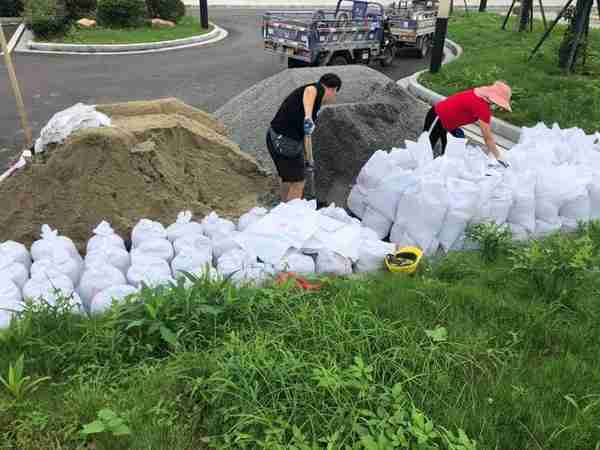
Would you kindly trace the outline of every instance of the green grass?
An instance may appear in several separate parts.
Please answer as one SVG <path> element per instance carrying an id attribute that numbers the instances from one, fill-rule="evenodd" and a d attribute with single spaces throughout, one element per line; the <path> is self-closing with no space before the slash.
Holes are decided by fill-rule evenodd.
<path id="1" fill-rule="evenodd" d="M 98 27 L 93 29 L 85 29 L 74 26 L 66 35 L 52 40 L 52 42 L 57 42 L 71 44 L 127 44 L 156 42 L 180 39 L 205 34 L 211 31 L 212 27 L 209 29 L 202 29 L 197 18 L 186 16 L 173 28 L 155 29 L 148 25 L 142 27 L 129 29 L 115 29 Z"/>
<path id="2" fill-rule="evenodd" d="M 502 15 L 473 13 L 468 15 L 453 15 L 449 24 L 449 37 L 463 47 L 464 53 L 459 59 L 447 65 L 436 75 L 426 74 L 420 78 L 425 85 L 445 95 L 501 79 L 507 81 L 513 88 L 513 113 L 499 113 L 499 117 L 519 126 L 531 126 L 541 121 L 551 125 L 555 122 L 564 128 L 576 126 L 591 132 L 598 130 L 600 121 L 600 30 L 594 29 L 590 31 L 589 57 L 585 68 L 578 67 L 577 73 L 567 76 L 558 66 L 558 49 L 563 35 L 564 27 L 557 27 L 549 39 L 534 58 L 528 63 L 529 55 L 543 34 L 543 25 L 536 20 L 533 33 L 520 33 L 513 31 L 516 18 L 511 19 L 506 31 L 501 31 Z"/>
<path id="3" fill-rule="evenodd" d="M 53 377 L 19 402 L 0 386 L 0 449 L 75 449 L 93 442 L 96 449 L 295 449 L 299 450 L 386 449 L 600 449 L 600 278 L 600 224 L 593 224 L 573 236 L 553 236 L 543 241 L 509 249 L 507 243 L 489 245 L 489 235 L 481 252 L 455 253 L 436 261 L 426 261 L 416 277 L 382 274 L 360 279 L 326 281 L 323 291 L 308 294 L 287 286 L 237 289 L 226 283 L 213 285 L 200 279 L 190 291 L 182 287 L 143 292 L 139 298 L 113 308 L 108 314 L 91 319 L 75 316 L 66 307 L 32 307 L 0 339 L 0 375 L 5 376 L 9 365 L 25 353 L 25 375 Z M 94 423 L 104 408 L 113 411 L 131 432 L 118 437 L 107 431 L 82 437 L 84 426 Z"/>

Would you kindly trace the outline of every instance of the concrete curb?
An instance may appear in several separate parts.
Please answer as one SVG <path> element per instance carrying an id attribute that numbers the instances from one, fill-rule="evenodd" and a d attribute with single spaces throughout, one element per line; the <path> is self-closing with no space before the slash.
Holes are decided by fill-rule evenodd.
<path id="1" fill-rule="evenodd" d="M 0 24 L 5 25 L 18 25 L 22 23 L 23 22 L 23 18 L 17 17 L 0 17 Z"/>
<path id="2" fill-rule="evenodd" d="M 227 31 L 217 25 L 213 24 L 214 29 L 208 33 L 200 36 L 160 42 L 132 44 L 98 45 L 73 44 L 44 43 L 32 41 L 27 42 L 25 48 L 21 48 L 17 51 L 23 52 L 52 54 L 69 54 L 92 55 L 115 55 L 119 54 L 126 55 L 159 52 L 179 49 L 210 44 L 224 39 L 229 35 Z"/>
<path id="3" fill-rule="evenodd" d="M 427 72 L 427 69 L 416 73 L 405 79 L 397 81 L 399 85 L 403 86 L 412 94 L 419 99 L 431 105 L 446 98 L 446 97 L 427 88 L 419 83 L 418 79 L 422 74 Z M 521 128 L 499 119 L 493 118 L 491 124 L 492 131 L 497 135 L 509 141 L 516 143 L 520 140 Z M 463 51 L 461 46 L 447 38 L 445 45 L 451 54 L 445 58 L 444 65 L 460 57 Z"/>

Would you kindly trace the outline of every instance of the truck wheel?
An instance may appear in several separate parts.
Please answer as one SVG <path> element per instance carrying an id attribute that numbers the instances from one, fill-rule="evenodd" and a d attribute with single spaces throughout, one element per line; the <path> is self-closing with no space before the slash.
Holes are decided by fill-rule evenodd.
<path id="1" fill-rule="evenodd" d="M 343 55 L 335 55 L 337 56 L 333 56 L 329 63 L 330 66 L 334 66 L 347 65 L 349 64 L 347 57 Z"/>

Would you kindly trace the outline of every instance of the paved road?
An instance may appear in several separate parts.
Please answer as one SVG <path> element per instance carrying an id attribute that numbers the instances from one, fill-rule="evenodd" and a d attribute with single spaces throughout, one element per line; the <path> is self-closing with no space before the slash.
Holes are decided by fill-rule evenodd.
<path id="1" fill-rule="evenodd" d="M 46 55 L 14 53 L 13 56 L 25 101 L 36 135 L 54 113 L 78 102 L 93 104 L 100 103 L 175 96 L 192 105 L 209 111 L 213 111 L 244 90 L 265 78 L 275 74 L 285 68 L 283 62 L 263 51 L 259 30 L 260 10 L 216 9 L 212 8 L 211 19 L 228 30 L 230 34 L 226 40 L 208 46 L 161 53 L 126 56 L 121 55 L 109 56 Z M 23 144 L 23 136 L 19 129 L 19 124 L 6 73 L 2 68 L 0 72 L 0 98 L 9 100 L 0 109 L 0 148 L 16 149 Z M 395 79 L 408 75 L 425 66 L 425 62 L 413 56 L 396 60 L 394 66 L 385 70 L 386 74 Z M 6 163 L 6 152 L 0 152 L 0 167 Z"/>

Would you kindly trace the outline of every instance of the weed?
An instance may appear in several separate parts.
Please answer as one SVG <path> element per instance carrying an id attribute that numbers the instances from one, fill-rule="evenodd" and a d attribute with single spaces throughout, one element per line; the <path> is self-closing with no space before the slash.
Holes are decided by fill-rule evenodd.
<path id="1" fill-rule="evenodd" d="M 493 223 L 481 223 L 470 225 L 467 229 L 466 234 L 467 238 L 474 242 L 478 245 L 482 259 L 487 263 L 495 262 L 501 254 L 508 252 L 512 245 L 512 233 L 510 229 L 507 225 L 500 225 Z"/>
<path id="2" fill-rule="evenodd" d="M 50 379 L 50 377 L 45 377 L 33 379 L 29 376 L 24 376 L 24 355 L 21 355 L 14 364 L 10 363 L 8 371 L 8 375 L 6 379 L 0 376 L 0 382 L 14 398 L 18 402 L 22 401 L 25 397 L 25 396 L 34 392 L 38 389 L 40 384 Z"/>

